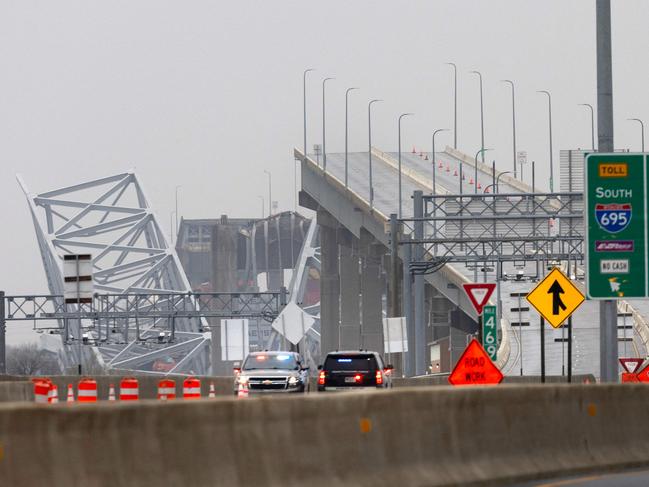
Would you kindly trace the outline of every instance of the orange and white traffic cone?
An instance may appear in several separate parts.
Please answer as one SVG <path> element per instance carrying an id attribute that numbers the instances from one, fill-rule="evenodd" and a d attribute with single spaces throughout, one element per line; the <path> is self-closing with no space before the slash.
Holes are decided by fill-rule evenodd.
<path id="1" fill-rule="evenodd" d="M 69 403 L 75 402 L 74 391 L 73 385 L 72 384 L 68 384 L 67 401 Z"/>
<path id="2" fill-rule="evenodd" d="M 239 383 L 237 397 L 241 399 L 249 397 L 249 393 L 247 384 L 245 384 Z"/>
<path id="3" fill-rule="evenodd" d="M 213 382 L 210 383 L 208 398 L 215 398 L 216 396 L 215 391 L 215 387 Z"/>
<path id="4" fill-rule="evenodd" d="M 470 178 L 469 183 L 469 185 L 473 185 L 474 183 L 473 178 Z"/>
<path id="5" fill-rule="evenodd" d="M 446 172 L 450 172 L 450 166 L 447 165 L 446 168 Z"/>
<path id="6" fill-rule="evenodd" d="M 440 161 L 438 166 L 440 170 L 441 169 L 443 168 L 443 163 L 441 162 Z"/>
<path id="7" fill-rule="evenodd" d="M 108 401 L 116 401 L 116 396 L 114 384 L 110 384 L 109 388 Z"/>
<path id="8" fill-rule="evenodd" d="M 413 145 L 412 153 L 415 154 L 416 152 L 416 150 L 414 146 Z"/>
<path id="9" fill-rule="evenodd" d="M 49 394 L 49 403 L 53 404 L 57 404 L 59 402 L 58 393 L 58 388 L 56 384 L 52 384 Z"/>
<path id="10" fill-rule="evenodd" d="M 481 189 L 481 185 L 478 181 L 477 185 L 477 189 Z"/>

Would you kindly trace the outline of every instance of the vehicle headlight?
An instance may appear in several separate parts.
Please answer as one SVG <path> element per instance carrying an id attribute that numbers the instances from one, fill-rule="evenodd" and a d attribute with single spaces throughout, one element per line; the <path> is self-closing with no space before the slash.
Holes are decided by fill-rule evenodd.
<path id="1" fill-rule="evenodd" d="M 300 381 L 298 377 L 295 376 L 291 376 L 288 380 L 288 384 L 291 386 L 293 386 L 298 385 Z"/>
<path id="2" fill-rule="evenodd" d="M 238 383 L 243 384 L 244 384 L 248 383 L 249 377 L 243 375 L 238 377 Z"/>

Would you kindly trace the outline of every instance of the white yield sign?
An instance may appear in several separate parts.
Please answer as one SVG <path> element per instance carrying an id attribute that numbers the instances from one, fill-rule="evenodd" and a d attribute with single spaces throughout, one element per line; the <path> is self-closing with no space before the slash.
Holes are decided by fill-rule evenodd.
<path id="1" fill-rule="evenodd" d="M 478 315 L 482 314 L 483 307 L 487 304 L 496 286 L 496 283 L 464 283 L 463 287 Z"/>

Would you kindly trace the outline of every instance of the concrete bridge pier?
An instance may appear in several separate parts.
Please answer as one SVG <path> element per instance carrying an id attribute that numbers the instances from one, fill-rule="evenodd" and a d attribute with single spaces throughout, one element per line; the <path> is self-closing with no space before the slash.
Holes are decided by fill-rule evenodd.
<path id="1" fill-rule="evenodd" d="M 386 287 L 383 266 L 383 258 L 388 249 L 362 228 L 360 239 L 343 227 L 326 211 L 318 210 L 318 220 L 321 230 L 321 349 L 323 354 L 333 350 L 355 350 L 364 349 L 384 352 L 383 330 L 383 299 L 386 294 Z"/>
<path id="2" fill-rule="evenodd" d="M 361 246 L 361 254 L 362 270 L 361 279 L 362 301 L 362 317 L 361 348 L 378 351 L 383 354 L 384 350 L 383 327 L 383 297 L 386 290 L 385 280 L 382 265 L 382 257 L 388 250 L 376 241 L 371 234 L 362 229 L 360 242 Z"/>
<path id="3" fill-rule="evenodd" d="M 359 266 L 360 262 L 359 251 L 359 240 L 346 229 L 340 229 L 338 233 L 340 271 L 340 340 L 338 348 L 342 350 L 358 350 L 361 346 L 360 306 L 361 276 Z"/>
<path id="4" fill-rule="evenodd" d="M 321 330 L 321 353 L 323 358 L 327 353 L 338 349 L 340 340 L 340 277 L 339 272 L 340 264 L 339 260 L 338 237 L 339 224 L 330 214 L 322 210 L 317 211 L 317 221 L 320 226 L 321 268 L 320 284 L 321 294 L 320 308 Z"/>

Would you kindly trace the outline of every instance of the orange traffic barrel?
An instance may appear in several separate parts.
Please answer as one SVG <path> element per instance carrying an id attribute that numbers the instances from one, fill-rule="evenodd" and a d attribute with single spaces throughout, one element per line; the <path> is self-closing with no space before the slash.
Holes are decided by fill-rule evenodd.
<path id="1" fill-rule="evenodd" d="M 79 381 L 77 388 L 78 390 L 77 394 L 77 398 L 78 402 L 97 402 L 97 384 L 95 380 L 91 378 L 84 378 Z"/>
<path id="2" fill-rule="evenodd" d="M 35 403 L 46 404 L 49 402 L 51 383 L 48 379 L 36 379 L 32 381 L 34 385 L 34 397 Z"/>
<path id="3" fill-rule="evenodd" d="M 133 377 L 124 377 L 120 383 L 120 390 L 119 397 L 120 401 L 137 401 L 139 398 L 139 384 L 137 379 Z"/>
<path id="4" fill-rule="evenodd" d="M 158 384 L 158 400 L 171 400 L 176 398 L 176 385 L 174 380 L 168 379 L 161 379 Z"/>
<path id="5" fill-rule="evenodd" d="M 201 383 L 199 379 L 193 377 L 189 377 L 183 381 L 183 399 L 199 399 L 201 396 Z"/>

